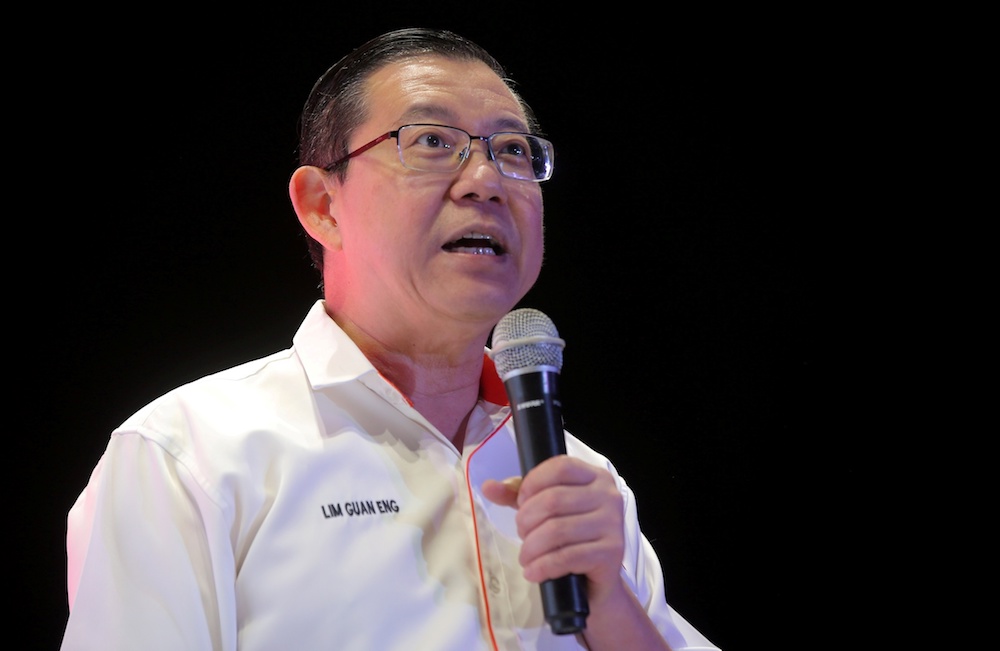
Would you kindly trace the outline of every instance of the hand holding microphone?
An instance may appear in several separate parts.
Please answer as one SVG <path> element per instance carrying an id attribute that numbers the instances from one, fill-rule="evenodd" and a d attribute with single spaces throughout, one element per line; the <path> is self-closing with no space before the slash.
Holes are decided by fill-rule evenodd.
<path id="1" fill-rule="evenodd" d="M 521 468 L 524 475 L 548 458 L 566 453 L 558 384 L 562 363 L 562 352 L 565 342 L 559 338 L 555 326 L 544 313 L 528 308 L 511 311 L 496 326 L 493 336 L 492 355 L 499 375 L 504 383 L 510 402 Z M 585 628 L 589 609 L 586 591 L 586 577 L 574 573 L 543 581 L 540 586 L 545 617 L 554 633 L 562 635 L 580 632 Z"/>

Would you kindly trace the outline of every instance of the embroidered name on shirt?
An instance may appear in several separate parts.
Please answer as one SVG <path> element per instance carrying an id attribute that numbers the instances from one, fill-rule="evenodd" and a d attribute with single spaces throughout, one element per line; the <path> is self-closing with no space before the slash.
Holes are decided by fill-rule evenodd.
<path id="1" fill-rule="evenodd" d="M 399 511 L 399 506 L 395 500 L 392 499 L 388 500 L 376 500 L 350 501 L 341 503 L 321 505 L 321 509 L 325 518 L 331 518 L 347 516 L 375 515 L 382 514 L 394 513 Z"/>

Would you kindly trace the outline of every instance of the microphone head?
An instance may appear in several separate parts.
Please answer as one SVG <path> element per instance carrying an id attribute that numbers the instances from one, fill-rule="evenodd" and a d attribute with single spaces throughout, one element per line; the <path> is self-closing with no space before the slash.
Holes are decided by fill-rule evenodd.
<path id="1" fill-rule="evenodd" d="M 555 367 L 557 373 L 561 371 L 565 341 L 559 338 L 557 329 L 549 317 L 536 309 L 528 308 L 521 308 L 508 313 L 498 322 L 494 329 L 490 354 L 495 364 L 499 376 L 506 381 L 508 374 L 524 369 L 541 366 Z"/>

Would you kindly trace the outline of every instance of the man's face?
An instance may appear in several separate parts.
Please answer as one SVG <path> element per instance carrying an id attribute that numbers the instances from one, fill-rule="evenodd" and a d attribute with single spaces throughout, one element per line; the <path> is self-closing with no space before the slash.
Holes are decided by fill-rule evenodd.
<path id="1" fill-rule="evenodd" d="M 333 185 L 332 214 L 337 221 L 342 245 L 333 255 L 327 289 L 336 295 L 336 302 L 353 310 L 355 320 L 395 314 L 402 323 L 443 324 L 463 321 L 488 328 L 523 297 L 539 276 L 543 257 L 542 200 L 540 184 L 504 177 L 489 158 L 485 141 L 474 140 L 470 157 L 457 172 L 419 172 L 402 167 L 394 139 L 389 139 L 350 160 L 345 182 Z M 430 56 L 406 60 L 380 69 L 367 82 L 370 118 L 356 130 L 351 143 L 352 150 L 389 131 L 410 123 L 431 123 L 461 128 L 473 135 L 488 136 L 498 131 L 527 131 L 524 113 L 504 82 L 484 64 Z M 502 248 L 495 254 L 482 252 L 483 247 L 455 246 L 457 241 L 473 234 L 487 235 Z"/>

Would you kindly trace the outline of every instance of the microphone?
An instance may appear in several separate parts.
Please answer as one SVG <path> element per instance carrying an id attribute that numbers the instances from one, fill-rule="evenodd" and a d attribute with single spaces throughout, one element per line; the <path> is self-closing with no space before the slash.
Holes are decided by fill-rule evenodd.
<path id="1" fill-rule="evenodd" d="M 554 323 L 543 313 L 529 307 L 508 312 L 494 328 L 490 355 L 503 382 L 510 402 L 521 469 L 524 474 L 546 459 L 566 452 L 558 384 L 565 341 L 559 338 Z M 554 633 L 560 635 L 577 633 L 584 629 L 589 611 L 585 588 L 586 576 L 570 574 L 559 578 L 542 581 L 540 588 L 545 618 Z"/>

